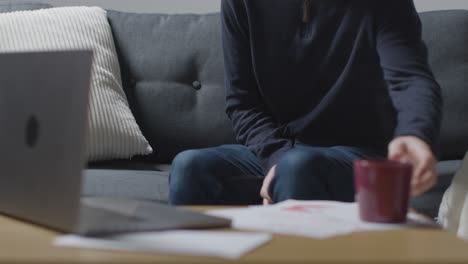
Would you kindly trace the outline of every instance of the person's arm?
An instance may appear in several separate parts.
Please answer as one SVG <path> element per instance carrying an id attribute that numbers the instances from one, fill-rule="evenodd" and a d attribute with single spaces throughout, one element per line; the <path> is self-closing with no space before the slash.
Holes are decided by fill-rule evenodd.
<path id="1" fill-rule="evenodd" d="M 222 0 L 221 10 L 222 28 L 222 33 L 225 67 L 226 105 L 226 112 L 232 123 L 239 142 L 252 150 L 261 161 L 266 174 L 274 164 L 275 165 L 281 154 L 290 149 L 293 145 L 292 141 L 285 136 L 285 128 L 276 123 L 266 106 L 258 89 L 256 80 L 252 64 L 252 59 L 248 26 L 248 19 L 243 1 L 237 0 Z"/>
<path id="2" fill-rule="evenodd" d="M 377 24 L 376 31 L 376 43 L 384 75 L 393 104 L 397 112 L 397 123 L 394 133 L 394 138 L 389 145 L 389 151 L 388 155 L 390 159 L 407 161 L 413 164 L 412 193 L 416 195 L 420 194 L 431 188 L 437 181 L 435 170 L 436 160 L 434 154 L 438 152 L 437 148 L 441 119 L 442 100 L 440 88 L 434 77 L 428 64 L 427 48 L 422 40 L 421 23 L 412 0 L 396 0 L 392 1 L 379 2 L 376 17 Z"/>
<path id="3" fill-rule="evenodd" d="M 392 101 L 397 113 L 397 125 L 394 133 L 395 137 L 412 135 L 420 138 L 431 146 L 433 151 L 437 152 L 438 137 L 440 128 L 442 101 L 440 88 L 434 77 L 428 64 L 428 58 L 427 49 L 422 39 L 422 28 L 420 20 L 412 0 L 380 1 L 377 16 L 377 40 L 376 44 L 384 74 Z"/>

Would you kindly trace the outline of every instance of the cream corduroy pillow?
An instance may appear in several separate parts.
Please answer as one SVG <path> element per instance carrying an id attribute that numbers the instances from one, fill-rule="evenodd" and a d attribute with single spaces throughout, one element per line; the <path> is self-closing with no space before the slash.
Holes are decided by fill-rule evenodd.
<path id="1" fill-rule="evenodd" d="M 24 11 L 0 14 L 0 52 L 51 51 L 90 49 L 94 51 L 94 60 L 92 68 L 89 113 L 89 130 L 88 161 L 131 158 L 136 155 L 143 155 L 150 154 L 152 149 L 140 129 L 129 107 L 126 96 L 123 90 L 120 73 L 120 68 L 106 11 L 97 7 L 65 7 L 28 11 Z"/>
<path id="2" fill-rule="evenodd" d="M 468 240 L 468 152 L 467 152 L 462 163 L 461 168 L 458 169 L 449 187 L 445 192 L 439 209 L 438 221 L 443 227 L 449 231 L 457 234 L 461 238 Z"/>

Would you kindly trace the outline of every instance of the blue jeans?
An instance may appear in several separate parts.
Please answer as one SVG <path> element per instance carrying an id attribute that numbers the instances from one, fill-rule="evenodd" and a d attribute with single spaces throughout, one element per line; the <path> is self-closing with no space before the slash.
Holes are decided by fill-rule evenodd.
<path id="1" fill-rule="evenodd" d="M 266 172 L 262 168 L 258 159 L 249 149 L 241 145 L 224 145 L 219 147 L 185 151 L 181 153 L 175 158 L 169 180 L 169 204 L 174 205 L 248 205 L 261 203 L 260 191 Z M 354 188 L 352 168 L 352 161 L 356 159 L 384 157 L 385 153 L 361 148 L 339 146 L 335 147 L 314 147 L 298 144 L 289 151 L 283 154 L 277 165 L 275 176 L 269 188 L 269 193 L 275 203 L 289 199 L 310 200 L 327 200 L 354 201 Z"/>

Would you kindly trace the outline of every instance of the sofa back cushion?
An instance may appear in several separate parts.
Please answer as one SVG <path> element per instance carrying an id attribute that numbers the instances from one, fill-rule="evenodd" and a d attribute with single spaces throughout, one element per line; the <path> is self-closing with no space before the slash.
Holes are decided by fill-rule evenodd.
<path id="1" fill-rule="evenodd" d="M 156 157 L 158 162 L 170 162 L 177 153 L 186 149 L 206 147 L 235 142 L 231 126 L 224 113 L 223 65 L 219 14 L 192 15 L 138 14 L 110 11 L 108 15 L 113 29 L 123 74 L 123 82 L 133 111 L 145 135 L 159 150 Z M 440 145 L 441 160 L 461 159 L 468 148 L 468 104 L 466 100 L 468 96 L 468 48 L 468 11 L 459 10 L 422 12 L 421 17 L 423 25 L 423 37 L 430 53 L 429 62 L 437 79 L 441 85 L 444 99 L 444 106 Z"/>
<path id="2" fill-rule="evenodd" d="M 170 162 L 177 153 L 187 149 L 205 147 L 235 142 L 231 126 L 224 112 L 223 65 L 219 14 L 192 15 L 138 14 L 110 11 L 108 15 L 115 39 L 122 71 L 123 84 L 132 109 L 143 132 L 152 145 L 157 147 L 156 160 L 160 162 Z M 468 74 L 468 11 L 462 10 L 424 12 L 420 14 L 423 26 L 423 37 L 429 49 L 429 62 L 442 88 L 444 105 L 440 145 L 442 160 L 461 159 L 468 148 Z M 0 3 L 0 12 L 37 9 L 51 7 L 47 4 Z"/>
<path id="3" fill-rule="evenodd" d="M 449 11 L 433 11 L 420 14 L 423 26 L 423 37 L 427 45 L 429 52 L 429 61 L 436 78 L 441 85 L 444 103 L 440 145 L 440 158 L 443 160 L 458 159 L 462 159 L 468 148 L 468 11 L 462 10 L 451 10 Z"/>
<path id="4" fill-rule="evenodd" d="M 109 11 L 108 16 L 112 29 L 121 66 L 123 83 L 133 112 L 144 134 L 152 145 L 157 146 L 156 162 L 170 162 L 178 152 L 188 149 L 206 147 L 235 142 L 232 127 L 224 112 L 223 63 L 219 14 L 193 15 L 137 14 Z"/>
<path id="5" fill-rule="evenodd" d="M 123 74 L 123 81 L 131 106 L 144 133 L 151 143 L 159 147 L 157 162 L 168 162 L 179 152 L 186 149 L 212 146 L 235 142 L 231 126 L 224 113 L 223 65 L 219 14 L 192 15 L 136 14 L 111 11 L 108 15 L 113 29 Z M 444 106 L 440 145 L 441 160 L 461 159 L 468 148 L 468 88 L 468 11 L 459 10 L 423 12 L 421 18 L 423 25 L 423 37 L 430 53 L 429 62 L 437 79 L 441 85 L 444 99 Z"/>

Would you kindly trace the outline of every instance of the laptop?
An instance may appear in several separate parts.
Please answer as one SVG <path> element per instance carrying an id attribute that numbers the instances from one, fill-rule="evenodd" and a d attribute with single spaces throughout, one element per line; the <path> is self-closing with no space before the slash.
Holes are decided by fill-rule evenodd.
<path id="1" fill-rule="evenodd" d="M 90 76 L 93 55 L 91 51 L 68 51 L 66 52 L 49 52 L 0 54 L 0 123 L 2 127 L 0 131 L 0 213 L 63 232 L 94 236 L 128 232 L 176 229 L 227 227 L 231 225 L 229 220 L 155 203 L 123 198 L 102 197 L 81 199 L 82 174 L 86 163 L 86 146 L 88 126 L 87 118 Z"/>

